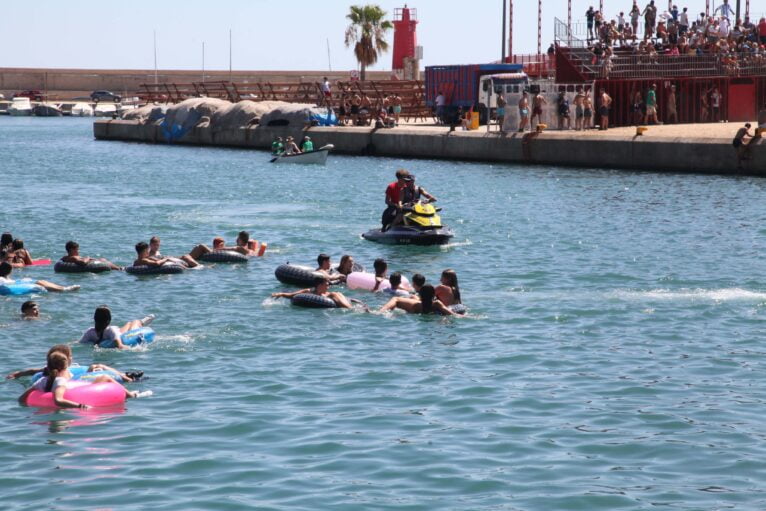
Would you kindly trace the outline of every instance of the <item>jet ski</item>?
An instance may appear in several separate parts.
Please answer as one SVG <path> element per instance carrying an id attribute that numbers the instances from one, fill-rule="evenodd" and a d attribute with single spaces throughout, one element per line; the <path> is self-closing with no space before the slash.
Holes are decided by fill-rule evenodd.
<path id="1" fill-rule="evenodd" d="M 419 202 L 410 207 L 405 207 L 404 221 L 403 225 L 392 226 L 386 230 L 374 229 L 362 234 L 362 237 L 370 241 L 387 244 L 432 245 L 442 245 L 448 243 L 455 233 L 449 228 L 442 225 L 440 216 L 436 213 L 442 209 L 436 208 L 430 203 Z"/>

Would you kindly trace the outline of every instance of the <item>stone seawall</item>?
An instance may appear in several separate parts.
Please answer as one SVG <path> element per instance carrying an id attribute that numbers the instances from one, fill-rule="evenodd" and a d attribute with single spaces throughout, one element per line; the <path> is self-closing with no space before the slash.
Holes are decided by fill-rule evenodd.
<path id="1" fill-rule="evenodd" d="M 627 128 L 598 133 L 548 132 L 537 134 L 501 134 L 496 131 L 449 131 L 439 127 L 403 126 L 393 129 L 380 129 L 341 127 L 315 127 L 304 130 L 280 128 L 252 127 L 221 131 L 208 127 L 195 128 L 174 144 L 259 149 L 268 150 L 274 137 L 292 135 L 298 140 L 306 134 L 311 136 L 316 147 L 331 143 L 337 153 L 399 157 L 505 162 L 615 169 L 630 169 L 665 172 L 736 174 L 766 176 L 766 143 L 761 139 L 752 147 L 750 160 L 745 162 L 742 169 L 737 169 L 737 160 L 730 138 L 712 137 L 691 138 L 656 135 L 635 136 Z M 135 121 L 99 120 L 94 123 L 94 136 L 100 140 L 115 140 L 165 144 L 160 127 L 152 124 L 142 125 Z"/>

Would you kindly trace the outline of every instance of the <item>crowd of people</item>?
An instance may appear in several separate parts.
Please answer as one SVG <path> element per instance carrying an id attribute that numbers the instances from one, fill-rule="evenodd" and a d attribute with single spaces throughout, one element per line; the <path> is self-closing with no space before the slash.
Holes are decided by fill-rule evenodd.
<path id="1" fill-rule="evenodd" d="M 342 92 L 337 102 L 333 99 L 332 86 L 328 78 L 324 77 L 321 87 L 324 99 L 324 105 L 332 109 L 337 117 L 339 126 L 374 126 L 378 128 L 393 128 L 399 124 L 403 106 L 402 97 L 397 94 L 391 94 L 384 96 L 380 99 L 371 99 L 365 92 Z"/>
<path id="2" fill-rule="evenodd" d="M 766 65 L 766 18 L 762 18 L 755 24 L 748 15 L 741 19 L 736 18 L 735 9 L 725 0 L 709 15 L 702 11 L 697 15 L 690 13 L 688 8 L 672 5 L 670 9 L 660 12 L 655 0 L 651 0 L 642 10 L 635 0 L 627 15 L 622 11 L 610 20 L 602 11 L 590 7 L 585 14 L 588 34 L 587 40 L 594 55 L 593 64 L 599 64 L 602 70 L 602 76 L 608 77 L 613 70 L 615 56 L 620 55 L 641 57 L 643 62 L 650 63 L 657 62 L 659 56 L 690 56 L 713 55 L 728 74 L 736 75 L 745 67 Z M 644 36 L 638 36 L 641 27 Z"/>

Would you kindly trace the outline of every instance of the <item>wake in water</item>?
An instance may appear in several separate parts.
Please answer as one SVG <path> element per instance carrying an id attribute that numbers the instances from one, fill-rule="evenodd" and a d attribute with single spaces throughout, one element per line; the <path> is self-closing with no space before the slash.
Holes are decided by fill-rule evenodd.
<path id="1" fill-rule="evenodd" d="M 608 291 L 588 291 L 568 290 L 549 291 L 543 290 L 538 291 L 525 288 L 513 288 L 502 293 L 507 296 L 522 296 L 536 299 L 552 301 L 585 300 L 593 301 L 610 300 L 637 301 L 708 301 L 721 302 L 744 301 L 752 302 L 766 301 L 766 292 L 754 291 L 738 288 L 705 289 L 701 288 L 682 288 L 674 290 L 663 288 L 659 289 L 643 290 L 620 289 Z"/>
<path id="2" fill-rule="evenodd" d="M 467 239 L 465 241 L 455 242 L 442 245 L 438 247 L 443 251 L 445 251 L 454 248 L 460 247 L 469 246 L 473 245 L 473 242 Z"/>

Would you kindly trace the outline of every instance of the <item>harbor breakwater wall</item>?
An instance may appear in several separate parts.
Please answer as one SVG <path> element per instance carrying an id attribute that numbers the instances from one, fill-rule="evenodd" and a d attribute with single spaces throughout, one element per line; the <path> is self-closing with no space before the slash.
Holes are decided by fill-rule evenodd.
<path id="1" fill-rule="evenodd" d="M 294 136 L 298 141 L 305 135 L 311 136 L 316 147 L 332 143 L 339 154 L 519 163 L 614 169 L 629 169 L 664 172 L 684 172 L 766 176 L 766 144 L 762 139 L 752 146 L 750 161 L 745 161 L 742 169 L 737 168 L 736 154 L 730 139 L 708 138 L 655 138 L 606 132 L 593 136 L 581 136 L 574 132 L 526 133 L 501 134 L 497 132 L 473 131 L 448 132 L 443 128 L 416 127 L 412 128 L 378 129 L 351 127 L 315 127 L 304 129 L 253 126 L 227 130 L 204 127 L 193 128 L 173 144 L 269 150 L 274 136 Z M 94 123 L 95 139 L 152 143 L 166 143 L 159 125 L 120 120 L 99 120 Z"/>

